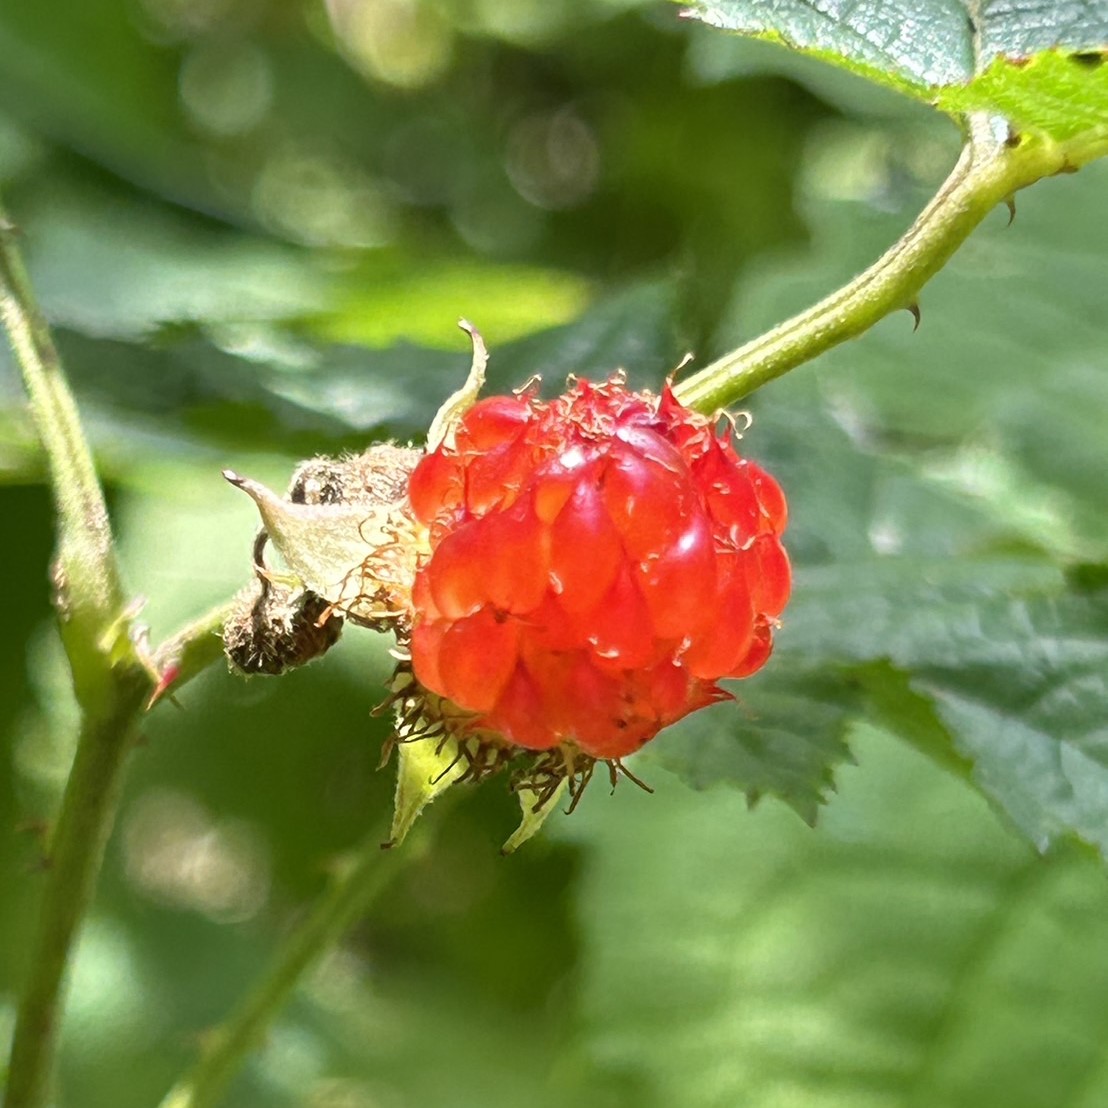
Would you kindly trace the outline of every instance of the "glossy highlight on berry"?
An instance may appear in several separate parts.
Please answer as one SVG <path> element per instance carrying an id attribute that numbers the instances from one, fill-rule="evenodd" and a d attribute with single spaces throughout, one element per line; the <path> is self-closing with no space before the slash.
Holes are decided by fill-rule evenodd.
<path id="1" fill-rule="evenodd" d="M 418 462 L 409 483 L 412 513 L 426 529 L 429 554 L 419 567 L 413 592 L 412 668 L 421 685 L 473 714 L 470 729 L 527 750 L 543 751 L 562 746 L 596 759 L 617 760 L 637 750 L 671 722 L 727 696 L 717 681 L 752 675 L 770 657 L 773 629 L 790 593 L 790 566 L 780 540 L 787 518 L 784 494 L 769 474 L 737 453 L 730 424 L 683 408 L 666 385 L 660 396 L 632 392 L 617 376 L 600 384 L 574 380 L 565 395 L 547 402 L 531 392 L 479 401 L 462 416 L 452 436 Z"/>

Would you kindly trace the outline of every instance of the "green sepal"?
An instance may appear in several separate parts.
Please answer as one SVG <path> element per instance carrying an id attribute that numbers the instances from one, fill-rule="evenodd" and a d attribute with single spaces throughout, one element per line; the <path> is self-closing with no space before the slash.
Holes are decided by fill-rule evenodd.
<path id="1" fill-rule="evenodd" d="M 536 803 L 540 795 L 536 791 L 526 788 L 519 789 L 518 794 L 522 811 L 522 817 L 520 825 L 504 844 L 501 853 L 506 854 L 512 853 L 539 831 L 548 816 L 554 809 L 565 792 L 568 784 L 568 778 L 564 778 L 540 805 Z"/>
<path id="2" fill-rule="evenodd" d="M 466 771 L 467 761 L 460 751 L 457 740 L 451 737 L 437 736 L 398 742 L 398 766 L 393 819 L 387 846 L 391 847 L 400 845 L 425 807 L 457 781 Z"/>
<path id="3" fill-rule="evenodd" d="M 474 405 L 485 382 L 485 373 L 488 361 L 488 353 L 480 333 L 464 319 L 459 321 L 459 327 L 469 335 L 472 343 L 472 358 L 470 371 L 464 384 L 445 401 L 438 411 L 428 431 L 427 452 L 432 452 L 445 442 L 448 446 L 453 445 L 454 430 L 466 411 Z"/>

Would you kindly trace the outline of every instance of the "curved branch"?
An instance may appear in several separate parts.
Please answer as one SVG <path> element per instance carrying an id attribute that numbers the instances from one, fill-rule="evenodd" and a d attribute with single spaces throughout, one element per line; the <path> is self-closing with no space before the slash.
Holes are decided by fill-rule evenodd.
<path id="1" fill-rule="evenodd" d="M 173 1087 L 161 1103 L 161 1108 L 214 1108 L 247 1055 L 262 1043 L 266 1031 L 305 974 L 333 947 L 404 867 L 424 856 L 427 840 L 412 842 L 403 850 L 383 851 L 384 828 L 368 836 L 303 922 L 289 935 L 266 973 L 221 1026 L 210 1033 L 197 1065 Z"/>
<path id="2" fill-rule="evenodd" d="M 925 209 L 898 242 L 859 276 L 812 307 L 729 353 L 674 387 L 676 396 L 685 405 L 710 414 L 733 404 L 763 385 L 847 339 L 858 336 L 891 312 L 903 309 L 916 310 L 916 296 L 993 208 L 1009 200 L 1018 190 L 1046 176 L 1075 169 L 1078 155 L 1087 161 L 1096 151 L 1066 147 L 1029 135 L 1012 138 L 1005 122 L 993 116 L 970 116 L 967 140 L 956 166 Z"/>

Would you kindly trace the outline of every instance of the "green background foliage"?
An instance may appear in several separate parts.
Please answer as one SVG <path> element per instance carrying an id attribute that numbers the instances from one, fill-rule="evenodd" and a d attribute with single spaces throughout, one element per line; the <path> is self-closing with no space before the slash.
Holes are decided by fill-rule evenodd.
<path id="1" fill-rule="evenodd" d="M 1103 509 L 1106 385 L 1104 166 L 1023 193 L 1014 226 L 998 211 L 924 293 L 921 330 L 904 313 L 757 394 L 743 447 L 780 477 L 789 494 L 796 589 L 771 665 L 723 704 L 668 732 L 632 765 L 656 793 L 594 785 L 578 809 L 508 860 L 497 855 L 517 813 L 497 782 L 472 791 L 360 927 L 304 986 L 230 1093 L 234 1106 L 749 1105 L 753 1108 L 1101 1105 L 1108 1096 L 1102 997 L 1108 980 L 1108 883 L 1091 848 L 1107 848 L 1108 534 Z M 918 103 L 783 50 L 677 21 L 673 9 L 625 0 L 300 5 L 269 0 L 99 0 L 78 6 L 9 0 L 0 12 L 0 179 L 106 475 L 128 581 L 158 639 L 245 581 L 254 522 L 248 503 L 218 478 L 224 465 L 281 486 L 297 459 L 389 436 L 417 439 L 469 361 L 455 319 L 472 318 L 490 342 L 494 388 L 625 368 L 654 388 L 691 348 L 702 363 L 822 295 L 871 261 L 908 223 L 957 155 L 957 129 Z M 75 970 L 62 1051 L 60 1104 L 91 1108 L 155 1104 L 351 846 L 387 827 L 391 780 L 376 768 L 385 725 L 369 717 L 390 668 L 385 641 L 351 632 L 324 661 L 277 681 L 210 672 L 149 718 Z M 51 818 L 72 750 L 74 713 L 48 603 L 49 500 L 13 370 L 0 364 L 0 511 L 5 522 L 6 630 L 0 649 L 0 1037 L 9 1029 L 36 897 L 37 822 Z"/>

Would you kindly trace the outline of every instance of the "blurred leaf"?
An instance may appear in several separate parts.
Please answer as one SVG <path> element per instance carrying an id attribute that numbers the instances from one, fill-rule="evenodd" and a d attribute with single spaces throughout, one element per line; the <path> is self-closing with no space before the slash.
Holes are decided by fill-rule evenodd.
<path id="1" fill-rule="evenodd" d="M 166 457 L 167 447 L 194 458 L 205 439 L 221 447 L 218 466 L 246 467 L 234 457 L 245 449 L 296 452 L 303 456 L 363 447 L 367 439 L 389 437 L 422 442 L 441 403 L 464 382 L 469 362 L 468 341 L 452 315 L 441 320 L 441 335 L 454 344 L 458 353 L 401 343 L 382 350 L 294 341 L 263 333 L 224 334 L 225 348 L 190 334 L 163 333 L 156 342 L 94 339 L 65 331 L 59 332 L 59 345 L 96 442 L 113 473 Z M 548 390 L 560 390 L 569 373 L 603 378 L 622 366 L 642 385 L 654 385 L 676 366 L 681 354 L 673 323 L 673 285 L 667 282 L 646 282 L 606 297 L 575 321 L 490 349 L 489 392 L 506 392 L 541 374 Z M 9 436 L 4 445 L 13 448 L 13 465 L 33 466 L 33 456 L 21 452 Z M 22 405 L 12 377 L 11 405 Z M 6 355 L 0 351 L 0 371 L 8 371 Z"/>
<path id="2" fill-rule="evenodd" d="M 571 321 L 584 309 L 589 298 L 587 282 L 571 274 L 535 267 L 469 262 L 403 259 L 399 265 L 366 264 L 344 279 L 345 295 L 311 323 L 312 333 L 324 340 L 384 347 L 401 339 L 439 347 L 455 345 L 448 321 L 462 317 L 471 319 L 491 343 L 504 344 L 532 332 Z"/>
<path id="3" fill-rule="evenodd" d="M 996 4 L 970 8 L 957 0 L 869 0 L 863 3 L 835 2 L 818 7 L 801 0 L 788 0 L 768 6 L 752 0 L 693 0 L 690 14 L 715 27 L 785 43 L 956 114 L 978 109 L 1001 113 L 1019 125 L 1064 140 L 1103 127 L 1108 114 L 1108 70 L 1098 57 L 1108 49 L 1108 6 L 1099 0 L 1073 8 L 1060 7 L 1052 0 L 1038 0 L 1016 5 Z"/>
<path id="4" fill-rule="evenodd" d="M 74 180 L 72 175 L 57 172 L 14 207 L 38 298 L 51 322 L 91 337 L 135 340 L 169 324 L 245 324 L 294 319 L 323 310 L 336 293 L 339 284 L 316 259 L 284 244 L 224 228 L 105 184 Z"/>
<path id="5" fill-rule="evenodd" d="M 611 1067 L 634 1066 L 646 1075 L 645 1103 L 762 1108 L 886 1108 L 909 1105 L 951 1108 L 1039 1108 L 1047 1104 L 1095 1105 L 1108 1095 L 1101 1040 L 1103 991 L 1108 985 L 1108 886 L 1101 866 L 1074 848 L 1040 859 L 1002 829 L 970 789 L 880 734 L 867 731 L 854 736 L 860 767 L 842 771 L 839 791 L 814 834 L 773 804 L 748 815 L 726 790 L 694 795 L 661 786 L 655 796 L 588 797 L 572 818 L 557 824 L 557 836 L 591 844 L 577 907 L 586 942 L 582 1001 L 590 1055 Z"/>
<path id="6" fill-rule="evenodd" d="M 503 343 L 574 318 L 588 301 L 588 284 L 573 274 L 537 267 L 377 250 L 355 262 L 342 261 L 209 223 L 120 190 L 58 174 L 21 199 L 17 213 L 38 298 L 52 323 L 95 338 L 142 339 L 167 326 L 194 325 L 228 337 L 265 335 L 264 325 L 297 324 L 320 341 L 385 347 L 404 339 L 447 349 L 455 345 L 452 324 L 461 315 L 475 317 L 492 342 Z"/>
<path id="7" fill-rule="evenodd" d="M 112 0 L 97 0 L 71 8 L 42 9 L 31 0 L 11 0 L 0 13 L 0 45 L 5 61 L 0 80 L 5 100 L 18 108 L 28 123 L 55 140 L 70 141 L 77 149 L 99 148 L 110 165 L 125 172 L 145 163 L 148 172 L 179 195 L 210 191 L 202 182 L 205 175 L 199 145 L 183 124 L 177 110 L 176 59 L 172 50 L 156 47 L 137 32 L 133 10 Z M 96 48 L 96 43 L 111 43 L 110 48 Z"/>

